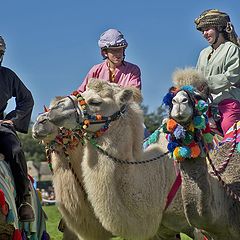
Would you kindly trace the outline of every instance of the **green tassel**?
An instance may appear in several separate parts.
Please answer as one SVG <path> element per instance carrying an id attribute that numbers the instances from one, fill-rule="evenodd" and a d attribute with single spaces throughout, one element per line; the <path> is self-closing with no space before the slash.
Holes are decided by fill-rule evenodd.
<path id="1" fill-rule="evenodd" d="M 204 135 L 203 133 L 204 142 L 207 143 L 212 143 L 213 139 L 213 135 L 210 133 L 205 133 Z"/>
<path id="2" fill-rule="evenodd" d="M 14 221 L 14 215 L 12 209 L 10 209 L 7 216 L 7 223 L 13 223 Z"/>
<path id="3" fill-rule="evenodd" d="M 30 238 L 30 240 L 38 240 L 37 235 L 36 233 L 33 233 Z"/>
<path id="4" fill-rule="evenodd" d="M 149 145 L 153 143 L 156 143 L 157 142 L 159 138 L 160 132 L 159 130 L 155 130 L 153 134 L 151 134 L 148 140 L 147 140 Z"/>

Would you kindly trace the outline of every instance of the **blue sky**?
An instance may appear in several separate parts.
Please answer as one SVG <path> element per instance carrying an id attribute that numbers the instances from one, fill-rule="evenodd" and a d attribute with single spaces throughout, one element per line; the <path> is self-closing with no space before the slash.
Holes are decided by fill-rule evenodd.
<path id="1" fill-rule="evenodd" d="M 161 104 L 163 96 L 171 85 L 171 75 L 176 68 L 195 65 L 200 50 L 207 45 L 200 32 L 196 31 L 193 21 L 203 10 L 214 8 L 228 12 L 235 27 L 236 32 L 240 35 L 240 3 L 235 0 L 204 0 L 198 1 L 194 0 L 170 1 L 150 0 L 146 1 L 133 0 L 109 1 L 91 0 L 87 1 L 75 0 L 64 1 L 60 0 L 43 0 L 39 1 L 27 0 L 10 0 L 1 2 L 1 10 L 0 33 L 4 38 L 7 44 L 7 49 L 4 59 L 3 65 L 8 67 L 15 71 L 25 84 L 32 92 L 35 102 L 32 118 L 34 121 L 38 113 L 42 112 L 44 104 L 48 105 L 54 96 L 68 95 L 79 86 L 91 66 L 102 61 L 101 55 L 97 45 L 97 41 L 101 33 L 109 28 L 116 28 L 123 32 L 129 44 L 126 53 L 126 60 L 136 64 L 141 68 L 142 76 L 142 89 L 145 105 L 149 106 L 149 111 L 154 111 Z M 12 100 L 9 107 L 15 107 Z"/>

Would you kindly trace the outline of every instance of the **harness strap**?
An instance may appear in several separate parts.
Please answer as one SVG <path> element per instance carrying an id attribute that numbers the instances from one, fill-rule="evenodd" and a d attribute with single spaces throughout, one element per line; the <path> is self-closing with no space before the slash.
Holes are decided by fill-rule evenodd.
<path id="1" fill-rule="evenodd" d="M 169 206 L 173 200 L 177 192 L 181 185 L 182 181 L 181 177 L 180 172 L 179 172 L 171 188 L 169 193 L 168 194 L 166 204 L 164 210 L 166 210 Z"/>

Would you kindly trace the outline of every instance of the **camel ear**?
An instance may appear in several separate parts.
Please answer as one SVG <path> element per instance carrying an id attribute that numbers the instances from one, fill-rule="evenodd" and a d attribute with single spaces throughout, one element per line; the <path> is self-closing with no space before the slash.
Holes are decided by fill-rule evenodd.
<path id="1" fill-rule="evenodd" d="M 45 105 L 44 106 L 44 112 L 49 112 L 49 108 Z"/>
<path id="2" fill-rule="evenodd" d="M 117 102 L 121 105 L 126 103 L 130 101 L 132 99 L 133 95 L 133 90 L 130 88 L 123 88 L 121 91 L 116 94 L 116 98 Z"/>
<path id="3" fill-rule="evenodd" d="M 141 103 L 143 99 L 140 89 L 139 89 L 135 87 L 131 86 L 127 88 L 130 89 L 133 91 L 133 99 L 136 103 L 140 104 Z"/>

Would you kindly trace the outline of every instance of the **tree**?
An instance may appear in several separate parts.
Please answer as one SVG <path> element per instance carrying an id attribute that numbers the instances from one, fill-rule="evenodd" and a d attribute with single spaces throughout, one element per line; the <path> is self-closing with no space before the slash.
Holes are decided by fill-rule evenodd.
<path id="1" fill-rule="evenodd" d="M 149 113 L 148 112 L 148 106 L 141 105 L 144 113 L 144 121 L 147 128 L 150 133 L 154 132 L 159 126 L 161 126 L 162 121 L 165 116 L 166 118 L 166 113 L 164 108 L 161 106 L 158 107 L 156 111 Z"/>
<path id="2" fill-rule="evenodd" d="M 31 125 L 28 134 L 24 134 L 18 133 L 18 135 L 21 141 L 26 158 L 27 161 L 33 161 L 36 163 L 40 163 L 41 161 L 45 161 L 46 159 L 45 153 L 44 146 L 39 143 L 38 140 L 34 139 L 33 139 L 31 131 L 32 125 L 31 123 Z"/>

